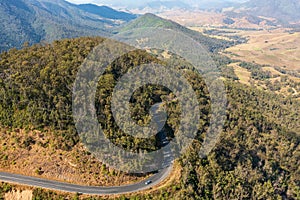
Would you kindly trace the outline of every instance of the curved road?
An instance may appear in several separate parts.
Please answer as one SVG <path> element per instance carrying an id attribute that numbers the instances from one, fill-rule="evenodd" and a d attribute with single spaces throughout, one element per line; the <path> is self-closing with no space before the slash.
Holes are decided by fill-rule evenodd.
<path id="1" fill-rule="evenodd" d="M 160 138 L 162 145 L 168 147 L 164 149 L 162 167 L 164 168 L 149 178 L 141 182 L 133 184 L 121 186 L 104 187 L 88 186 L 79 185 L 62 182 L 33 177 L 14 174 L 4 172 L 0 172 L 0 180 L 6 182 L 14 183 L 18 184 L 31 186 L 54 190 L 69 192 L 74 193 L 79 193 L 93 195 L 103 195 L 122 194 L 127 193 L 136 192 L 150 188 L 160 183 L 169 176 L 172 169 L 173 158 L 170 147 L 166 144 L 170 143 L 166 140 L 166 135 L 163 130 L 158 133 L 159 140 Z M 154 105 L 151 110 L 154 112 L 153 118 L 156 123 L 162 125 L 165 123 L 164 118 L 160 115 L 156 114 L 159 109 L 160 103 Z M 148 181 L 152 181 L 149 185 L 144 183 Z"/>
<path id="2" fill-rule="evenodd" d="M 172 166 L 164 169 L 160 171 L 146 180 L 135 184 L 120 186 L 107 187 L 85 186 L 72 184 L 44 179 L 39 178 L 20 175 L 7 173 L 3 172 L 0 172 L 0 180 L 6 182 L 43 188 L 48 189 L 68 192 L 73 193 L 79 193 L 93 195 L 101 195 L 120 194 L 136 192 L 150 188 L 158 184 L 164 180 L 170 173 L 172 169 Z M 145 182 L 148 180 L 152 181 L 150 184 L 146 185 Z"/>

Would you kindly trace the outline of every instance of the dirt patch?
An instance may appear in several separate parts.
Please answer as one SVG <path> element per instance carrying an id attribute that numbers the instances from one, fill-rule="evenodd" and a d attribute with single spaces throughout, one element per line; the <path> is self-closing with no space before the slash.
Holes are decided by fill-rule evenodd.
<path id="1" fill-rule="evenodd" d="M 21 191 L 17 190 L 19 191 L 12 191 L 5 194 L 5 200 L 32 200 L 33 196 L 33 192 L 31 190 L 27 190 Z"/>

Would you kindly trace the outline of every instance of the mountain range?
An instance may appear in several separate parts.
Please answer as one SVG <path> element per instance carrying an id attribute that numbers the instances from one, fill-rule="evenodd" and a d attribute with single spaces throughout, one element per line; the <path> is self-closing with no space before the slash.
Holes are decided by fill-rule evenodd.
<path id="1" fill-rule="evenodd" d="M 232 22 L 237 21 L 247 21 L 251 24 L 255 24 L 260 25 L 267 24 L 267 26 L 287 26 L 289 27 L 300 22 L 300 0 L 181 0 L 177 1 L 171 0 L 148 0 L 136 2 L 137 1 L 123 0 L 124 1 L 118 0 L 113 1 L 105 0 L 93 0 L 94 3 L 99 4 L 108 5 L 118 9 L 121 8 L 136 13 L 143 14 L 149 12 L 159 14 L 168 11 L 176 10 L 199 11 L 199 10 L 212 11 L 223 14 L 229 18 L 226 21 Z"/>
<path id="2" fill-rule="evenodd" d="M 262 1 L 258 0 L 252 0 L 244 4 L 246 8 L 250 8 L 251 14 L 253 14 L 259 16 L 259 15 L 263 16 L 276 18 L 284 21 L 287 22 L 297 21 L 300 20 L 300 1 L 298 0 L 266 0 Z"/>
<path id="3" fill-rule="evenodd" d="M 0 51 L 4 51 L 14 47 L 19 48 L 27 41 L 29 45 L 43 41 L 50 42 L 54 40 L 58 40 L 64 38 L 71 38 L 83 36 L 101 36 L 108 37 L 118 32 L 139 28 L 150 27 L 158 27 L 171 29 L 189 36 L 202 44 L 211 52 L 215 51 L 219 49 L 223 49 L 231 45 L 230 42 L 211 38 L 203 35 L 200 33 L 184 27 L 172 21 L 161 18 L 153 14 L 146 14 L 140 17 L 133 14 L 117 11 L 109 7 L 90 4 L 75 5 L 63 0 L 57 0 L 53 1 L 45 0 L 19 0 L 13 1 L 5 0 L 0 3 L 0 12 L 3 17 L 2 25 L 4 28 L 0 30 L 2 36 L 0 39 Z"/>
<path id="4" fill-rule="evenodd" d="M 267 19 L 269 22 L 272 21 L 284 26 L 290 26 L 291 24 L 300 23 L 300 0 L 251 0 L 244 3 L 236 5 L 236 6 L 231 8 L 230 10 L 225 12 L 228 16 L 240 17 L 246 17 L 254 19 L 258 23 L 261 21 L 266 20 L 267 17 L 272 19 Z"/>
<path id="5" fill-rule="evenodd" d="M 210 42 L 211 39 L 190 30 L 170 21 L 148 14 L 133 23 L 128 23 L 138 17 L 138 15 L 130 13 L 115 10 L 106 6 L 100 6 L 92 4 L 73 4 L 64 0 L 2 0 L 0 3 L 0 14 L 2 18 L 0 22 L 1 27 L 0 32 L 0 53 L 14 47 L 21 48 L 27 41 L 29 45 L 43 41 L 49 42 L 65 38 L 71 38 L 83 36 L 100 36 L 107 37 L 120 30 L 119 27 L 126 28 L 134 26 L 139 26 L 152 25 L 157 26 L 158 24 L 166 26 L 170 25 L 177 30 L 182 31 L 191 36 L 201 40 L 202 43 Z M 240 19 L 245 19 L 254 24 L 260 25 L 262 23 L 266 23 L 272 26 L 291 26 L 292 23 L 300 22 L 300 0 L 260 0 L 251 0 L 246 2 L 236 1 L 225 1 L 220 6 L 230 5 L 225 2 L 230 2 L 231 8 L 223 9 L 223 12 L 227 17 L 225 22 L 231 23 Z M 191 6 L 194 1 L 186 2 L 188 1 L 152 1 L 150 2 L 146 1 L 143 3 L 138 3 L 138 5 L 146 5 L 156 10 L 163 7 L 193 9 Z M 224 43 L 216 40 L 219 44 L 207 46 L 218 48 L 224 45 Z M 214 0 L 209 5 L 219 2 L 219 0 Z M 197 3 L 201 4 L 208 3 L 204 0 Z"/>
<path id="6" fill-rule="evenodd" d="M 0 14 L 2 19 L 0 22 L 1 29 L 0 30 L 0 51 L 4 51 L 13 47 L 20 48 L 26 42 L 33 44 L 42 41 L 50 42 L 54 40 L 65 38 L 70 38 L 82 36 L 108 36 L 113 32 L 113 28 L 136 18 L 137 16 L 133 14 L 117 11 L 105 6 L 98 6 L 90 4 L 76 5 L 63 0 L 10 0 L 0 0 Z"/>
<path id="7" fill-rule="evenodd" d="M 157 8 L 159 5 L 159 8 L 170 9 L 176 8 L 191 9 L 191 10 L 196 8 L 199 9 L 215 9 L 216 7 L 220 8 L 221 7 L 226 7 L 234 5 L 237 3 L 242 3 L 246 1 L 244 0 L 146 0 L 142 1 L 122 0 L 116 0 L 112 1 L 108 0 L 94 0 L 91 2 L 98 4 L 109 5 L 116 8 L 137 9 Z"/>

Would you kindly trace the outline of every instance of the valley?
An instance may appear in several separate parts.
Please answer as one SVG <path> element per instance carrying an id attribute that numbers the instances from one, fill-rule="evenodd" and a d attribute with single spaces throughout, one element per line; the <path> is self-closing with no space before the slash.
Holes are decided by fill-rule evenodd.
<path id="1" fill-rule="evenodd" d="M 240 82 L 247 85 L 251 85 L 261 89 L 274 92 L 278 94 L 283 94 L 287 96 L 291 96 L 295 98 L 299 98 L 298 92 L 300 89 L 300 58 L 300 50 L 298 46 L 300 41 L 299 32 L 295 32 L 290 29 L 286 29 L 280 28 L 268 30 L 264 30 L 228 28 L 206 27 L 190 27 L 190 29 L 200 32 L 209 37 L 231 41 L 237 41 L 236 45 L 230 47 L 220 52 L 223 55 L 233 60 L 227 67 L 233 68 L 234 72 L 238 77 Z M 249 63 L 249 66 L 255 66 L 260 69 L 255 71 L 253 67 L 248 68 L 246 63 Z"/>
<path id="2" fill-rule="evenodd" d="M 242 60 L 248 62 L 254 62 L 261 65 L 266 65 L 283 68 L 290 70 L 300 71 L 300 50 L 299 46 L 300 38 L 300 32 L 291 32 L 286 29 L 277 29 L 273 30 L 253 31 L 238 31 L 234 34 L 248 39 L 248 43 L 242 44 L 227 49 L 223 52 L 233 59 Z"/>

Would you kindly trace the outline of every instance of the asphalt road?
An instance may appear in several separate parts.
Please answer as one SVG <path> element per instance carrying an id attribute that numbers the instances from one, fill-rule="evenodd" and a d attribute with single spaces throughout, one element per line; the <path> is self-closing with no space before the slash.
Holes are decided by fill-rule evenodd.
<path id="1" fill-rule="evenodd" d="M 85 186 L 72 184 L 44 179 L 39 178 L 20 175 L 16 174 L 12 174 L 3 172 L 0 172 L 0 180 L 6 182 L 13 183 L 30 186 L 38 187 L 48 189 L 68 192 L 73 193 L 79 193 L 93 195 L 101 195 L 122 194 L 127 193 L 136 192 L 150 188 L 158 184 L 168 177 L 172 169 L 172 166 L 164 169 L 155 174 L 146 180 L 135 184 L 121 186 L 105 187 Z M 148 180 L 152 181 L 151 184 L 147 185 L 144 183 Z"/>

